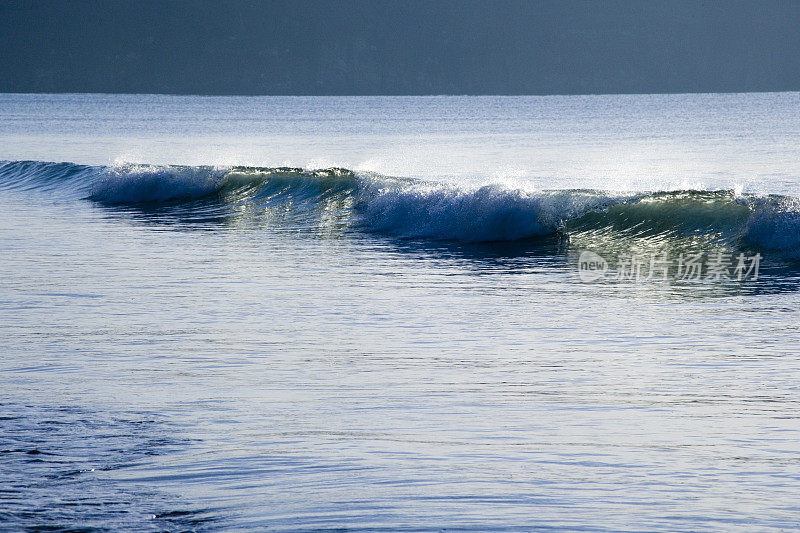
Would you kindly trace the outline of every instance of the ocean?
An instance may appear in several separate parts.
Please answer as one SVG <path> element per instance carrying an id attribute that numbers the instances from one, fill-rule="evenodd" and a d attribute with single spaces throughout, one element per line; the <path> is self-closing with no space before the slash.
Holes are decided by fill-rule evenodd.
<path id="1" fill-rule="evenodd" d="M 786 531 L 800 528 L 800 93 L 514 97 L 214 97 L 143 95 L 0 95 L 0 527 L 9 531 L 200 531 L 252 529 L 278 531 Z"/>

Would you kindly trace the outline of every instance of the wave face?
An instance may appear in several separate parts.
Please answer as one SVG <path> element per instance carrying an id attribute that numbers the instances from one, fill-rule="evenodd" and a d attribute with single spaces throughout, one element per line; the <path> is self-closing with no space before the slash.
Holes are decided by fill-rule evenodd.
<path id="1" fill-rule="evenodd" d="M 612 235 L 639 238 L 700 238 L 737 246 L 747 246 L 780 253 L 786 257 L 800 258 L 800 202 L 796 197 L 745 195 L 726 190 L 706 191 L 694 190 L 629 194 L 587 190 L 531 191 L 499 185 L 464 186 L 390 177 L 335 168 L 319 170 L 288 168 L 126 165 L 93 167 L 72 164 L 24 161 L 0 163 L 0 190 L 36 190 L 51 193 L 63 192 L 113 209 L 138 209 L 149 214 L 167 209 L 186 214 L 209 209 L 221 217 L 233 216 L 245 209 L 251 212 L 278 208 L 287 212 L 334 209 L 345 211 L 349 226 L 356 230 L 382 233 L 404 238 L 423 238 L 471 243 L 521 240 L 552 235 Z"/>

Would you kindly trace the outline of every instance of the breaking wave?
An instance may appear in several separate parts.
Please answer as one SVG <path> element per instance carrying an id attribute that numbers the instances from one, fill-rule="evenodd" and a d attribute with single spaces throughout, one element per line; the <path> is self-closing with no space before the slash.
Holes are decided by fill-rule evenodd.
<path id="1" fill-rule="evenodd" d="M 511 241 L 560 234 L 610 233 L 635 237 L 702 237 L 736 245 L 751 246 L 800 259 L 800 200 L 792 197 L 740 194 L 725 190 L 694 190 L 621 194 L 591 190 L 532 191 L 495 184 L 468 186 L 391 177 L 336 168 L 317 170 L 290 168 L 128 165 L 98 166 L 26 161 L 0 163 L 0 189 L 33 190 L 64 193 L 111 208 L 145 207 L 149 210 L 168 209 L 187 211 L 212 208 L 223 216 L 236 213 L 245 207 L 251 210 L 278 206 L 285 210 L 327 208 L 333 203 L 348 214 L 348 223 L 354 230 L 376 232 L 407 238 L 422 238 L 469 242 Z"/>

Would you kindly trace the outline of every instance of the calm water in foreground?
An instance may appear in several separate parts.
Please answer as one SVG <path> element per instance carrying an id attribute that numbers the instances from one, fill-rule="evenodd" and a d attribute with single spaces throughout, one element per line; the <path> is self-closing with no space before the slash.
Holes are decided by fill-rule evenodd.
<path id="1" fill-rule="evenodd" d="M 800 121 L 800 93 L 779 94 L 573 97 L 243 98 L 76 95 L 0 95 L 0 530 L 175 530 L 406 530 L 781 531 L 800 529 Z M 619 263 L 635 255 L 644 258 L 703 254 L 705 268 L 718 253 L 732 262 L 729 279 L 680 279 L 676 261 L 665 279 L 628 279 Z M 609 260 L 609 275 L 590 283 L 578 277 L 578 255 L 588 249 Z M 762 257 L 758 279 L 736 280 L 733 269 L 737 256 Z"/>

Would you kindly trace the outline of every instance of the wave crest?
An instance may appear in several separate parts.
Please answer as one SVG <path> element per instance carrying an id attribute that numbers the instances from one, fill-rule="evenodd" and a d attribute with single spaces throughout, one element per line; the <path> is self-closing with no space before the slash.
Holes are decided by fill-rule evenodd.
<path id="1" fill-rule="evenodd" d="M 405 186 L 382 187 L 375 191 L 367 189 L 361 200 L 362 219 L 371 229 L 405 237 L 432 238 L 476 242 L 516 240 L 552 234 L 564 228 L 565 222 L 591 209 L 597 209 L 620 200 L 612 197 L 569 191 L 545 193 L 535 193 L 493 185 L 465 189 L 452 186 L 413 183 Z"/>
<path id="2" fill-rule="evenodd" d="M 329 208 L 347 212 L 348 223 L 361 230 L 411 238 L 424 238 L 469 242 L 510 241 L 561 233 L 590 235 L 600 233 L 613 236 L 674 238 L 697 235 L 734 246 L 752 246 L 800 259 L 800 200 L 791 197 L 744 195 L 731 191 L 678 191 L 621 195 L 600 191 L 574 190 L 532 191 L 498 185 L 464 186 L 388 177 L 370 173 L 357 174 L 344 168 L 309 170 L 294 168 L 126 165 L 91 167 L 66 163 L 22 162 L 0 162 L 0 190 L 60 191 L 109 206 L 148 206 L 147 213 L 165 203 L 184 213 L 199 212 L 195 200 L 207 199 L 216 217 L 235 216 L 245 204 L 252 213 L 278 206 L 283 211 L 321 212 Z M 308 218 L 322 224 L 326 217 Z"/>
<path id="3" fill-rule="evenodd" d="M 756 202 L 757 206 L 752 212 L 745 225 L 742 235 L 745 241 L 764 249 L 778 251 L 791 258 L 800 259 L 800 200 L 795 198 L 779 197 L 767 197 Z"/>
<path id="4" fill-rule="evenodd" d="M 98 202 L 114 204 L 157 202 L 196 199 L 219 191 L 223 185 L 227 169 L 208 167 L 135 165 L 126 164 L 112 167 L 103 167 L 99 173 L 100 178 L 92 183 L 89 198 Z"/>

